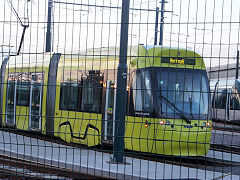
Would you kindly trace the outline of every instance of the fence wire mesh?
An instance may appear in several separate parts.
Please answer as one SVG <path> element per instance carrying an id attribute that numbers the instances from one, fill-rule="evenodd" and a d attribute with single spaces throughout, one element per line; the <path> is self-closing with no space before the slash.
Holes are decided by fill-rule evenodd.
<path id="1" fill-rule="evenodd" d="M 0 5 L 0 45 L 1 49 L 0 100 L 0 178 L 8 179 L 103 179 L 240 179 L 240 103 L 239 58 L 240 0 L 76 0 L 1 0 Z"/>

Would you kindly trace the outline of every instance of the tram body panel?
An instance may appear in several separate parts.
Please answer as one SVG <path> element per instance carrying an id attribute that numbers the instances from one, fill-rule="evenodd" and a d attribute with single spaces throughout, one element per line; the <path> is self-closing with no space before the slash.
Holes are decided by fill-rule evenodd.
<path id="1" fill-rule="evenodd" d="M 160 46 L 159 47 L 155 46 L 139 46 L 139 50 L 135 52 L 137 57 L 132 59 L 130 64 L 132 68 L 136 68 L 141 69 L 139 68 L 156 67 L 165 67 L 187 69 L 195 69 L 206 70 L 206 67 L 202 57 L 197 53 L 193 51 L 188 50 L 179 48 L 168 48 Z M 191 65 L 191 60 L 193 60 L 195 63 Z M 187 62 L 187 61 L 190 63 L 188 64 L 184 63 L 184 61 Z M 171 57 L 170 59 L 166 59 L 164 58 L 168 58 Z M 188 58 L 192 59 L 188 61 Z M 187 60 L 184 59 L 185 57 Z"/>
<path id="2" fill-rule="evenodd" d="M 127 116 L 126 120 L 125 143 L 126 149 L 150 153 L 162 154 L 180 156 L 198 156 L 207 154 L 210 147 L 211 133 L 211 125 L 207 127 L 204 123 L 207 125 L 208 121 L 196 120 L 192 122 L 192 126 L 186 123 L 182 123 L 182 120 L 178 119 L 163 119 L 152 118 L 132 117 Z M 164 123 L 167 120 L 169 124 Z"/>
<path id="3" fill-rule="evenodd" d="M 219 120 L 224 121 L 226 120 L 226 114 L 227 116 L 226 111 L 225 109 L 215 109 L 213 113 L 215 118 Z"/>
<path id="4" fill-rule="evenodd" d="M 74 112 L 62 111 L 61 113 L 56 115 L 55 118 L 55 129 L 54 127 L 55 136 L 59 137 L 65 141 L 70 142 L 83 144 L 89 146 L 94 146 L 100 144 L 101 137 L 100 136 L 101 131 L 99 131 L 101 128 L 101 115 L 99 114 L 88 113 L 82 112 Z M 91 125 L 93 126 L 89 126 L 89 124 Z"/>
<path id="5" fill-rule="evenodd" d="M 97 99 L 93 99 L 94 93 L 97 93 L 98 97 L 102 95 L 102 86 L 101 74 L 91 74 L 91 70 L 87 70 L 85 69 L 92 69 L 88 67 L 88 68 L 78 65 L 78 67 L 71 65 L 71 61 L 74 61 L 74 59 L 68 59 L 63 56 L 60 60 L 59 65 L 57 77 L 56 88 L 55 118 L 54 123 L 54 129 L 55 135 L 68 142 L 78 143 L 83 144 L 89 146 L 94 146 L 100 144 L 101 140 L 101 127 L 102 119 L 101 108 L 101 104 L 93 103 Z M 98 87 L 93 88 L 93 86 L 91 83 L 92 78 L 98 78 Z M 90 101 L 94 104 L 84 104 L 85 101 Z M 78 60 L 81 64 L 85 61 L 83 60 Z M 68 95 L 69 90 L 72 94 Z M 89 64 L 86 66 L 90 66 Z"/>
<path id="6" fill-rule="evenodd" d="M 230 108 L 229 115 L 229 120 L 234 122 L 238 122 L 239 124 L 240 120 L 240 110 L 231 110 Z"/>
<path id="7" fill-rule="evenodd" d="M 149 118 L 135 117 L 128 116 L 126 119 L 125 136 L 125 148 L 131 150 L 145 152 L 154 153 L 155 146 L 154 139 L 156 139 L 155 136 L 155 126 L 154 119 Z M 148 126 L 147 128 L 144 126 Z"/>

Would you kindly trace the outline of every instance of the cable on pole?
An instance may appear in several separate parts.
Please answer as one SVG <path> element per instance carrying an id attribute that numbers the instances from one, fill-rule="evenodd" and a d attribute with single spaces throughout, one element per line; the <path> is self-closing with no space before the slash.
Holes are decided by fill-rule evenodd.
<path id="1" fill-rule="evenodd" d="M 12 3 L 12 0 L 8 0 L 9 5 L 11 9 L 14 13 L 20 24 L 23 28 L 22 34 L 18 50 L 17 55 L 19 55 L 21 50 L 21 49 L 24 39 L 26 29 L 29 27 L 29 19 L 28 6 L 28 2 L 32 1 L 31 0 L 27 0 L 27 17 L 25 18 L 24 16 L 24 23 L 26 19 L 27 21 L 26 21 L 27 23 L 25 24 L 23 23 L 17 12 Z"/>

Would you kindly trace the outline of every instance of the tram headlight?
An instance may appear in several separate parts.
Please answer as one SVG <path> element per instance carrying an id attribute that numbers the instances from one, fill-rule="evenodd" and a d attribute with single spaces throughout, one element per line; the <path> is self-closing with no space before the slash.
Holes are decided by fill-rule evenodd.
<path id="1" fill-rule="evenodd" d="M 207 127 L 211 127 L 211 123 L 209 122 L 207 122 Z"/>
<path id="2" fill-rule="evenodd" d="M 160 120 L 159 123 L 160 125 L 164 125 L 166 123 L 162 120 Z"/>
<path id="3" fill-rule="evenodd" d="M 145 125 L 144 125 L 147 129 L 148 125 L 148 121 L 145 121 Z"/>
<path id="4" fill-rule="evenodd" d="M 203 122 L 203 127 L 211 127 L 211 123 L 209 122 Z"/>

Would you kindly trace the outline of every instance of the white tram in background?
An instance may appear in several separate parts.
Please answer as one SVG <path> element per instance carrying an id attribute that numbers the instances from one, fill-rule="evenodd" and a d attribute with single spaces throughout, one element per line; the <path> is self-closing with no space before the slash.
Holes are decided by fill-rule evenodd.
<path id="1" fill-rule="evenodd" d="M 223 78 L 221 79 L 212 79 L 210 82 L 210 86 L 212 97 L 212 116 L 213 120 L 233 122 L 234 123 L 239 123 L 240 125 L 240 79 L 230 78 Z"/>

